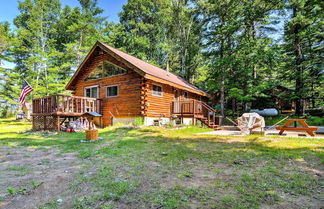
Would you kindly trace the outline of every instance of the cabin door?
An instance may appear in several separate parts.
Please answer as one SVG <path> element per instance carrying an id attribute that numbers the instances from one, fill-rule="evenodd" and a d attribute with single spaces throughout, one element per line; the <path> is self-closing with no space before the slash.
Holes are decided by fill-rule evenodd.
<path id="1" fill-rule="evenodd" d="M 179 90 L 175 89 L 177 90 L 174 90 L 174 108 L 173 112 L 176 113 L 180 113 L 180 107 L 181 109 L 180 104 L 181 106 L 180 101 L 180 94 Z"/>

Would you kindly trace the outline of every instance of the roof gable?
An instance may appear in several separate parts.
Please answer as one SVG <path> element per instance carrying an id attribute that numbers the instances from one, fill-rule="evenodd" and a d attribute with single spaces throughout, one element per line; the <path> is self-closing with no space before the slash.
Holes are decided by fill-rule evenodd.
<path id="1" fill-rule="evenodd" d="M 98 46 L 112 56 L 118 60 L 123 60 L 128 65 L 132 66 L 135 71 L 146 78 L 154 80 L 155 78 L 158 79 L 158 82 L 165 83 L 176 86 L 201 95 L 206 96 L 208 95 L 203 91 L 188 82 L 179 76 L 148 63 L 133 56 L 121 51 L 101 42 L 97 41 L 97 42 L 90 51 L 78 69 L 70 80 L 65 89 L 72 89 L 72 82 L 76 79 L 78 74 L 82 68 L 86 61 L 94 51 L 94 49 Z"/>

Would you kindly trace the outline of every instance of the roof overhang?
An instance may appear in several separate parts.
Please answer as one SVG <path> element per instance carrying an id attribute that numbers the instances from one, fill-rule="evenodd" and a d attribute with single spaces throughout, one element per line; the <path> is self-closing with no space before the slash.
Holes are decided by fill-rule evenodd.
<path id="1" fill-rule="evenodd" d="M 72 77 L 69 81 L 65 88 L 67 90 L 74 90 L 73 85 L 72 87 L 73 82 L 77 77 L 86 62 L 97 47 L 99 47 L 104 51 L 115 58 L 116 60 L 121 61 L 136 72 L 145 78 L 148 79 L 158 82 L 170 85 L 180 89 L 188 91 L 199 95 L 208 97 L 209 95 L 201 90 L 197 91 L 178 84 L 172 82 L 155 76 L 145 72 L 133 64 L 117 54 L 108 48 L 102 43 L 98 41 L 97 41 L 93 47 L 91 49 Z"/>

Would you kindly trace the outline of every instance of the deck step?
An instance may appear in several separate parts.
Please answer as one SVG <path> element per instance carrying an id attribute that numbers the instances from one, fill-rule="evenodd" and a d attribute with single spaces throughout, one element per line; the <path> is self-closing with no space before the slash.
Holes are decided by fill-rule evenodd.
<path id="1" fill-rule="evenodd" d="M 240 131 L 240 129 L 236 126 L 222 126 L 222 130 L 235 131 Z"/>
<path id="2" fill-rule="evenodd" d="M 209 127 L 210 128 L 214 129 L 215 130 L 220 130 L 219 126 L 214 123 L 215 122 L 209 122 L 208 124 L 208 118 L 203 117 L 201 118 L 196 118 L 198 119 L 205 125 Z"/>

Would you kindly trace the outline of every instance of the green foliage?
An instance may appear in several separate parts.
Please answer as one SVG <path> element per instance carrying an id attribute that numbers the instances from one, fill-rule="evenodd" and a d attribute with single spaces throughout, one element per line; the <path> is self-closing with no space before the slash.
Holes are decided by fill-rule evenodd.
<path id="1" fill-rule="evenodd" d="M 287 115 L 278 115 L 280 116 L 270 117 L 263 117 L 265 118 L 265 122 L 267 126 L 271 126 L 282 120 L 282 122 L 277 125 L 284 125 L 285 121 L 283 119 L 287 117 Z M 313 126 L 324 126 L 324 119 L 323 117 L 311 116 L 307 116 L 303 118 L 307 119 L 307 121 L 306 121 L 308 125 Z M 291 116 L 293 117 L 288 117 L 291 118 L 301 118 L 297 116 Z"/>
<path id="2" fill-rule="evenodd" d="M 142 126 L 144 123 L 144 118 L 142 117 L 137 117 L 135 118 L 133 124 L 134 122 L 134 125 L 138 127 L 138 126 Z"/>
<path id="3" fill-rule="evenodd" d="M 7 106 L 1 107 L 0 108 L 0 118 L 7 118 L 13 115 L 12 114 L 11 112 L 10 114 L 9 107 L 10 106 L 5 105 Z"/>
<path id="4" fill-rule="evenodd" d="M 7 190 L 8 194 L 13 195 L 17 193 L 17 189 L 10 187 L 8 187 Z"/>
<path id="5" fill-rule="evenodd" d="M 5 27 L 7 32 L 5 40 L 2 36 L 2 32 L 0 39 L 9 42 L 0 47 L 1 55 L 3 51 L 10 53 L 9 59 L 17 65 L 12 69 L 0 69 L 0 76 L 3 71 L 3 78 L 4 86 L 0 88 L 0 94 L 4 95 L 4 99 L 14 102 L 19 98 L 20 90 L 22 79 L 26 79 L 34 89 L 31 95 L 27 95 L 27 103 L 33 97 L 38 97 L 52 94 L 65 93 L 64 87 L 86 54 L 96 41 L 102 37 L 100 30 L 102 25 L 109 23 L 104 22 L 105 18 L 100 16 L 103 11 L 97 5 L 97 1 L 93 0 L 79 0 L 80 7 L 70 8 L 69 6 L 61 7 L 60 0 L 42 0 L 38 1 L 34 0 L 19 1 L 18 7 L 20 14 L 14 19 L 15 29 L 15 36 L 11 35 L 10 30 L 7 25 L 0 24 L 1 32 Z M 0 60 L 5 58 L 1 57 Z"/>
<path id="6" fill-rule="evenodd" d="M 26 79 L 35 90 L 27 99 L 57 93 L 66 93 L 64 87 L 91 47 L 98 39 L 162 68 L 169 66 L 170 70 L 205 90 L 214 97 L 213 103 L 221 103 L 221 113 L 226 109 L 234 113 L 241 112 L 248 102 L 259 108 L 268 107 L 276 107 L 275 98 L 290 102 L 296 99 L 299 113 L 301 101 L 308 101 L 311 107 L 323 106 L 323 86 L 324 78 L 322 53 L 323 49 L 322 32 L 322 15 L 323 5 L 318 1 L 303 0 L 299 1 L 290 0 L 285 2 L 276 0 L 270 2 L 265 0 L 246 1 L 220 0 L 191 1 L 169 0 L 158 1 L 140 0 L 128 0 L 119 14 L 120 22 L 112 23 L 102 16 L 103 8 L 100 8 L 96 0 L 79 0 L 80 6 L 72 8 L 68 6 L 62 7 L 60 0 L 26 0 L 18 2 L 19 15 L 14 19 L 15 28 L 6 22 L 0 22 L 0 61 L 10 61 L 16 65 L 13 69 L 0 68 L 0 95 L 3 100 L 16 104 L 19 97 L 22 79 Z M 280 93 L 273 98 L 271 91 L 278 85 L 294 87 L 293 94 Z M 263 99 L 268 100 L 262 104 Z"/>
<path id="7" fill-rule="evenodd" d="M 169 128 L 173 128 L 175 125 L 174 121 L 170 121 L 166 123 L 165 126 L 165 127 Z"/>
<path id="8" fill-rule="evenodd" d="M 303 101 L 308 100 L 312 101 L 312 107 L 319 107 L 319 105 L 323 105 L 323 83 L 324 81 L 322 54 L 323 45 L 321 32 L 322 28 L 321 24 L 323 5 L 318 1 L 306 1 L 308 0 L 296 1 L 292 0 L 287 2 L 286 7 L 290 12 L 290 19 L 285 23 L 284 48 L 284 58 L 283 63 L 285 72 L 281 72 L 283 77 L 288 80 L 292 81 L 295 88 L 294 94 L 292 96 L 296 101 L 296 113 L 302 114 L 303 110 Z"/>

